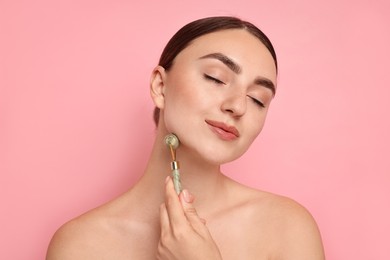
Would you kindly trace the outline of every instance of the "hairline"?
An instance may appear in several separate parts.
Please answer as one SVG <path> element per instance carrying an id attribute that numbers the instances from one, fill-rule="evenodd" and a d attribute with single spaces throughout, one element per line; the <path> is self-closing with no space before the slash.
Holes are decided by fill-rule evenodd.
<path id="1" fill-rule="evenodd" d="M 202 37 L 203 36 L 218 32 L 232 30 L 244 30 L 246 31 L 257 39 L 260 43 L 264 45 L 269 53 L 270 53 L 272 58 L 273 58 L 275 67 L 276 69 L 276 74 L 278 70 L 277 61 L 276 59 L 269 48 L 258 35 L 253 32 L 246 24 L 242 24 L 242 26 L 241 27 L 221 28 L 202 34 L 194 38 L 190 41 L 185 44 L 172 60 L 168 68 L 164 67 L 161 63 L 161 61 L 160 60 L 159 65 L 163 67 L 166 71 L 169 71 L 172 66 L 174 65 L 176 58 L 177 57 L 186 49 L 198 39 Z"/>

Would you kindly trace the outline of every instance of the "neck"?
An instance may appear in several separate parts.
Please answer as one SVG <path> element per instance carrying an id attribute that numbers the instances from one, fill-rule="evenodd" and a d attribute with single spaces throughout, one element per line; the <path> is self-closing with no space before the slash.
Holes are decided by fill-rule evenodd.
<path id="1" fill-rule="evenodd" d="M 196 198 L 194 206 L 200 211 L 209 211 L 213 207 L 215 200 L 218 196 L 219 191 L 223 188 L 223 181 L 226 177 L 220 173 L 220 165 L 212 165 L 201 159 L 195 157 L 184 147 L 180 147 L 177 151 L 177 159 L 180 164 L 180 171 L 182 187 L 190 191 Z M 171 175 L 170 163 L 172 159 L 168 148 L 164 142 L 164 138 L 167 133 L 161 131 L 157 131 L 157 135 L 153 147 L 152 152 L 143 176 L 138 183 L 138 187 L 144 191 L 147 190 L 150 196 L 149 198 L 154 200 L 157 203 L 162 203 L 164 198 L 164 181 L 167 175 Z"/>

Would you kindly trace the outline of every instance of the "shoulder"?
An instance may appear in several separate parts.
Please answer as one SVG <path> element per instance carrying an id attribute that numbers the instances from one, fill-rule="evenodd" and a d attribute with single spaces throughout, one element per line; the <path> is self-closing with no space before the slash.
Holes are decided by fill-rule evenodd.
<path id="1" fill-rule="evenodd" d="M 240 217 L 240 227 L 244 229 L 245 235 L 253 244 L 255 248 L 260 248 L 259 245 L 267 245 L 266 247 L 270 252 L 269 254 L 278 259 L 297 259 L 301 260 L 308 259 L 312 260 L 316 259 L 320 260 L 324 259 L 324 255 L 320 233 L 316 222 L 309 211 L 299 203 L 290 198 L 242 186 L 236 190 L 235 195 L 241 194 L 240 203 L 235 207 L 235 211 Z"/>
<path id="2" fill-rule="evenodd" d="M 306 259 L 324 259 L 324 255 L 320 233 L 316 222 L 310 212 L 304 206 L 292 199 L 282 196 L 270 193 L 263 192 L 259 192 L 257 197 L 252 201 L 251 205 L 253 208 L 253 220 L 262 222 L 266 221 L 269 228 L 268 231 L 273 240 L 277 256 L 282 259 L 297 259 L 301 260 Z"/>
<path id="3" fill-rule="evenodd" d="M 68 222 L 61 226 L 54 234 L 50 242 L 47 253 L 47 260 L 52 260 L 59 259 L 63 260 L 72 259 L 90 259 L 92 244 L 96 243 L 97 238 L 104 234 L 104 229 L 102 225 L 103 220 L 93 210 Z"/>
<path id="4" fill-rule="evenodd" d="M 48 248 L 46 260 L 55 260 L 59 259 L 64 260 L 71 259 L 73 260 L 102 259 L 111 258 L 106 253 L 114 250 L 109 250 L 118 246 L 117 241 L 121 240 L 124 228 L 124 223 L 122 215 L 124 202 L 122 195 L 108 202 L 77 217 L 64 224 L 56 231 L 51 240 Z"/>
<path id="5" fill-rule="evenodd" d="M 109 202 L 83 214 L 61 226 L 55 233 L 52 238 L 48 248 L 46 260 L 66 260 L 109 259 L 139 259 L 137 250 L 145 239 L 140 241 L 141 234 L 148 234 L 149 228 L 148 223 L 141 223 L 134 213 L 133 205 L 126 195 L 122 195 Z"/>

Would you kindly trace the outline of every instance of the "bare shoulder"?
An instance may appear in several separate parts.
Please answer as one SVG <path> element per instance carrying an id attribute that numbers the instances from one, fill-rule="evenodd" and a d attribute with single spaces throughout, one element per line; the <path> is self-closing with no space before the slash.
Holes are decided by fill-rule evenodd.
<path id="1" fill-rule="evenodd" d="M 254 218 L 255 221 L 266 221 L 269 227 L 268 231 L 272 233 L 273 244 L 275 249 L 275 259 L 297 259 L 301 260 L 308 259 L 312 260 L 316 259 L 320 260 L 325 259 L 324 254 L 321 237 L 317 223 L 309 211 L 299 203 L 292 199 L 282 196 L 266 192 L 258 191 L 255 199 L 251 202 L 254 211 L 258 217 Z"/>
<path id="2" fill-rule="evenodd" d="M 72 259 L 90 259 L 92 250 L 90 250 L 92 244 L 95 244 L 98 238 L 104 236 L 104 225 L 102 225 L 103 221 L 100 217 L 98 213 L 93 210 L 92 211 L 78 217 L 64 224 L 56 231 L 51 240 L 47 253 L 46 260 L 52 260 L 59 259 L 63 260 Z"/>
<path id="3" fill-rule="evenodd" d="M 321 260 L 325 259 L 320 233 L 316 222 L 310 212 L 303 206 L 299 203 L 289 198 L 271 193 L 250 188 L 243 186 L 236 186 L 233 196 L 240 197 L 240 202 L 234 208 L 234 212 L 237 212 L 235 219 L 240 218 L 240 228 L 251 244 L 253 248 L 258 249 L 263 252 L 267 251 L 267 259 L 296 259 L 303 260 L 307 259 L 314 260 Z M 262 254 L 258 252 L 253 255 Z"/>
<path id="4" fill-rule="evenodd" d="M 65 260 L 112 259 L 151 259 L 150 256 L 155 254 L 153 249 L 156 238 L 155 237 L 154 228 L 148 221 L 144 220 L 146 214 L 142 214 L 142 222 L 138 216 L 134 213 L 139 211 L 132 202 L 132 198 L 131 193 L 126 193 L 101 206 L 86 213 L 66 223 L 59 228 L 53 237 L 48 248 L 46 260 Z"/>

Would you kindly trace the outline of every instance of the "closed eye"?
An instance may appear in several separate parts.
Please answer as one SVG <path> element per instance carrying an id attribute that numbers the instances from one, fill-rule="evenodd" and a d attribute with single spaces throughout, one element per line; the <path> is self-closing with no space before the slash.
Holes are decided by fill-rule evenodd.
<path id="1" fill-rule="evenodd" d="M 265 107 L 264 103 L 257 99 L 253 97 L 249 96 L 248 96 L 253 102 L 263 108 L 265 108 Z"/>
<path id="2" fill-rule="evenodd" d="M 207 74 L 204 74 L 204 78 L 208 80 L 212 81 L 218 84 L 222 84 L 225 85 L 227 84 L 222 81 Z"/>

